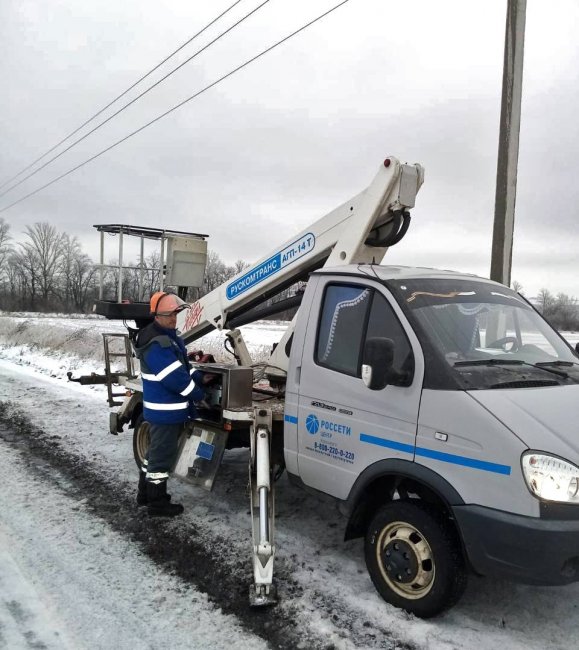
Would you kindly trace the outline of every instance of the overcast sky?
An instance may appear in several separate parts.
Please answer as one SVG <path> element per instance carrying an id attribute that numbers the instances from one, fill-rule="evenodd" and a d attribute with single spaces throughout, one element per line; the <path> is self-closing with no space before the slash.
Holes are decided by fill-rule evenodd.
<path id="1" fill-rule="evenodd" d="M 255 260 L 368 185 L 387 154 L 425 165 L 426 179 L 414 209 L 412 227 L 403 242 L 388 252 L 384 262 L 450 268 L 489 276 L 497 156 L 506 0 L 405 0 L 351 0 L 333 14 L 143 132 L 58 183 L 1 214 L 9 223 L 15 239 L 20 239 L 26 225 L 45 220 L 80 239 L 85 250 L 96 259 L 99 241 L 93 223 L 122 223 L 209 233 L 209 244 L 226 262 Z M 169 4 L 151 0 L 2 0 L 0 7 L 0 142 L 0 182 L 14 175 L 114 98 L 231 4 L 234 0 L 175 0 Z M 575 0 L 528 0 L 522 121 L 512 277 L 532 296 L 542 287 L 579 296 L 579 121 L 576 114 L 579 103 L 579 3 Z M 78 164 L 200 89 L 335 4 L 339 0 L 271 0 L 263 8 L 157 88 L 47 168 L 0 199 L 0 208 Z M 230 13 L 145 82 L 153 82 L 260 3 L 256 0 L 244 0 Z M 107 254 L 115 255 L 115 243 L 107 241 Z"/>

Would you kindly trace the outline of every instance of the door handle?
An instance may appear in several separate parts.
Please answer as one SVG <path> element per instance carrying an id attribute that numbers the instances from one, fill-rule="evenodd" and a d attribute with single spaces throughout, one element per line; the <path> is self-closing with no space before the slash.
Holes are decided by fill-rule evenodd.
<path id="1" fill-rule="evenodd" d="M 297 366 L 299 367 L 296 367 L 295 381 L 298 386 L 300 384 L 301 374 L 301 366 Z"/>

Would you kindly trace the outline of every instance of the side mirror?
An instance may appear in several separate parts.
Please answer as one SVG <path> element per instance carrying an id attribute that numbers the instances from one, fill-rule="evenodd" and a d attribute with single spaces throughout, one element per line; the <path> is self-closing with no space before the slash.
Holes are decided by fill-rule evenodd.
<path id="1" fill-rule="evenodd" d="M 374 337 L 367 340 L 364 347 L 361 372 L 362 380 L 366 386 L 372 390 L 381 390 L 387 385 L 392 376 L 394 353 L 394 345 L 392 340 L 384 337 Z"/>

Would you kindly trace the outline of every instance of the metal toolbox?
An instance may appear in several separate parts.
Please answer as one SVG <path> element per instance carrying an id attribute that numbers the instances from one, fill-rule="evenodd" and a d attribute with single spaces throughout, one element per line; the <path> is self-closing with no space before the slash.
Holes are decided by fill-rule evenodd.
<path id="1" fill-rule="evenodd" d="M 199 370 L 213 375 L 217 375 L 216 380 L 207 386 L 207 393 L 206 402 L 213 409 L 237 409 L 252 408 L 253 369 L 247 367 L 225 364 L 202 364 L 192 364 Z"/>

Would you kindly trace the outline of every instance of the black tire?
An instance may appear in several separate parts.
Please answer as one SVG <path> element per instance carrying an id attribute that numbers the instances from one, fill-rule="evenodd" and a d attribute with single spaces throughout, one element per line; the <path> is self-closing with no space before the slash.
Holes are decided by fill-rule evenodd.
<path id="1" fill-rule="evenodd" d="M 421 618 L 433 617 L 457 603 L 466 588 L 467 578 L 465 563 L 456 532 L 447 517 L 433 506 L 417 500 L 401 500 L 388 503 L 378 510 L 370 523 L 365 540 L 365 558 L 368 571 L 374 585 L 384 600 Z"/>
<path id="2" fill-rule="evenodd" d="M 149 422 L 145 421 L 141 412 L 136 421 L 133 432 L 133 452 L 135 461 L 140 470 L 141 469 L 145 456 L 150 444 Z"/>

